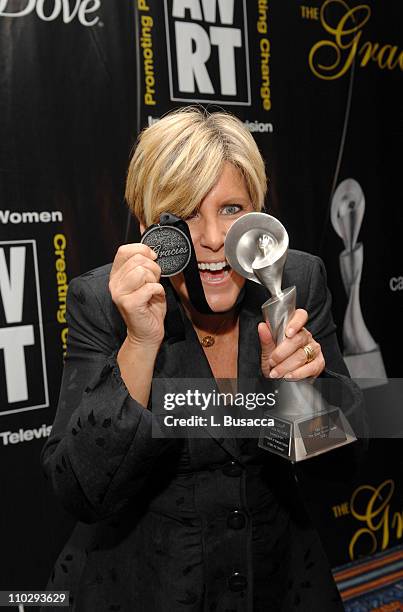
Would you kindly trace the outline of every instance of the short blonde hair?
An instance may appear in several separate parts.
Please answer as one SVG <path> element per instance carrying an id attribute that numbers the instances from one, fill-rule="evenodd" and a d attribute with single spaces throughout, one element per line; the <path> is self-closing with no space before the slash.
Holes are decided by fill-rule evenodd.
<path id="1" fill-rule="evenodd" d="M 264 163 L 258 148 L 250 133 L 239 119 L 229 113 L 221 112 L 210 113 L 197 107 L 186 107 L 170 113 L 141 133 L 129 167 L 126 185 L 126 199 L 131 210 L 139 220 L 147 226 L 155 223 L 163 212 L 170 212 L 178 217 L 186 218 L 191 215 L 216 183 L 221 173 L 225 162 L 233 164 L 242 174 L 254 209 L 258 211 L 263 208 L 267 185 Z"/>

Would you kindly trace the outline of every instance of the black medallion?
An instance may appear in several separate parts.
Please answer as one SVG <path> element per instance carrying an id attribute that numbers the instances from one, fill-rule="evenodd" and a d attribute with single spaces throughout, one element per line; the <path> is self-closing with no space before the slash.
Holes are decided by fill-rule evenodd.
<path id="1" fill-rule="evenodd" d="M 188 238 L 183 231 L 176 227 L 165 225 L 155 225 L 145 232 L 141 239 L 141 243 L 144 243 L 156 252 L 158 256 L 156 262 L 161 268 L 162 272 L 161 277 L 169 277 L 177 274 L 183 271 L 188 264 L 191 256 L 191 246 Z"/>

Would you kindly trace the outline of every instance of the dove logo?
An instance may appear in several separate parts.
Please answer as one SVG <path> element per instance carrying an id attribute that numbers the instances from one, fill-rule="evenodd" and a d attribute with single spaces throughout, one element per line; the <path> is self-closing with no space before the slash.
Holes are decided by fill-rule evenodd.
<path id="1" fill-rule="evenodd" d="M 86 27 L 95 26 L 99 21 L 99 16 L 93 14 L 101 7 L 101 0 L 25 0 L 25 2 L 20 3 L 16 11 L 15 0 L 0 0 L 0 17 L 18 18 L 26 16 L 32 13 L 36 13 L 37 17 L 43 21 L 49 22 L 54 21 L 61 16 L 64 23 L 68 24 L 77 19 L 80 24 Z"/>

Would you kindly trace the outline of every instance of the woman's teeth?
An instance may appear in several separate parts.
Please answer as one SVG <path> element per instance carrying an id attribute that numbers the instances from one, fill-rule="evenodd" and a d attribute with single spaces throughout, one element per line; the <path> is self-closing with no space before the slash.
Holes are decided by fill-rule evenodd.
<path id="1" fill-rule="evenodd" d="M 223 282 L 227 278 L 229 274 L 230 267 L 226 261 L 221 262 L 203 263 L 198 262 L 198 266 L 200 273 L 200 275 L 203 281 L 214 284 Z"/>
<path id="2" fill-rule="evenodd" d="M 198 263 L 198 266 L 199 270 L 219 271 L 222 270 L 228 266 L 227 262 L 223 261 L 224 262 L 210 263 Z"/>

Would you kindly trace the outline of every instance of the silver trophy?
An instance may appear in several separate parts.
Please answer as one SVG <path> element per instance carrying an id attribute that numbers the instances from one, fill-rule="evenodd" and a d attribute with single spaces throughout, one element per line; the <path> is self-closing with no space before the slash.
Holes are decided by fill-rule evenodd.
<path id="1" fill-rule="evenodd" d="M 361 310 L 359 293 L 363 264 L 363 244 L 357 241 L 365 210 L 365 200 L 363 192 L 358 182 L 353 179 L 347 179 L 340 184 L 333 195 L 331 210 L 331 221 L 336 232 L 343 241 L 346 248 L 340 253 L 340 266 L 341 274 L 348 301 L 343 327 L 344 358 L 351 376 L 356 379 L 358 384 L 364 388 L 388 383 L 382 357 L 379 347 L 366 327 Z"/>
<path id="2" fill-rule="evenodd" d="M 225 241 L 225 256 L 231 267 L 242 276 L 264 286 L 272 296 L 262 306 L 263 319 L 268 323 L 274 340 L 277 345 L 284 340 L 286 326 L 296 310 L 296 287 L 292 286 L 285 289 L 281 288 L 284 265 L 287 257 L 289 240 L 286 230 L 277 219 L 264 213 L 255 213 L 245 214 L 234 222 L 227 233 Z M 282 381 L 280 385 L 276 409 L 265 413 L 274 420 L 274 426 L 262 428 L 258 446 L 294 461 L 300 461 L 354 441 L 356 438 L 346 418 L 339 408 L 327 404 L 321 394 L 309 382 L 303 381 L 296 382 Z"/>

